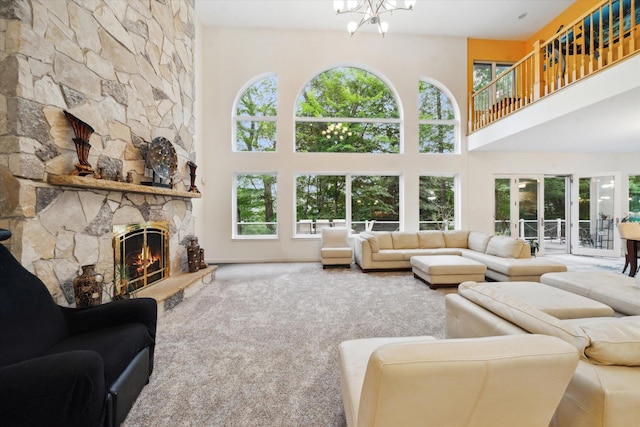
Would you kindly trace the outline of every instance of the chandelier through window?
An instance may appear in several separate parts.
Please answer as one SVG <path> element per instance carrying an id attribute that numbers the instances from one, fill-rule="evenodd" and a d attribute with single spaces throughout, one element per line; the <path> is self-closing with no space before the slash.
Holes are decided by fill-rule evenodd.
<path id="1" fill-rule="evenodd" d="M 360 22 L 352 21 L 348 23 L 347 29 L 352 36 L 365 23 L 376 25 L 380 34 L 384 37 L 387 32 L 389 27 L 388 22 L 382 20 L 380 15 L 388 12 L 391 13 L 395 10 L 412 10 L 417 0 L 334 0 L 334 8 L 337 14 L 352 13 L 357 13 L 362 15 Z"/>

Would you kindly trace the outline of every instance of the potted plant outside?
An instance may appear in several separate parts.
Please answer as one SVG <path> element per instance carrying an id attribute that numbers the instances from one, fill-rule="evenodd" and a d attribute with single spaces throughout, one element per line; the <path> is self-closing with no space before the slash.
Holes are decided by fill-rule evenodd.
<path id="1" fill-rule="evenodd" d="M 539 243 L 537 239 L 533 238 L 529 239 L 526 239 L 527 243 L 529 243 L 530 248 L 531 252 L 531 256 L 535 257 L 539 249 Z"/>

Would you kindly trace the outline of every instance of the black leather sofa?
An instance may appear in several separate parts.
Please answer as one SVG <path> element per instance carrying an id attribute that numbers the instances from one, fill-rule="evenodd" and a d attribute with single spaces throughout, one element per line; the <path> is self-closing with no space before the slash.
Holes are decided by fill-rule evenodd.
<path id="1" fill-rule="evenodd" d="M 117 426 L 125 419 L 135 400 L 149 380 L 153 367 L 157 314 L 157 305 L 154 299 L 144 298 L 116 301 L 93 307 L 77 309 L 58 306 L 42 281 L 22 267 L 4 245 L 0 244 L 0 425 L 13 427 L 26 426 L 68 427 Z M 7 230 L 0 230 L 0 241 L 11 236 Z"/>

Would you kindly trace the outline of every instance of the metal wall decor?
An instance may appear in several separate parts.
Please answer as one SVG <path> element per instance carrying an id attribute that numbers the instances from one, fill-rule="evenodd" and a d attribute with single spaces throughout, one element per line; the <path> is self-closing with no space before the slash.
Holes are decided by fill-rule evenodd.
<path id="1" fill-rule="evenodd" d="M 63 111 L 74 132 L 75 136 L 73 139 L 76 147 L 76 151 L 79 163 L 75 165 L 75 170 L 70 174 L 83 176 L 88 175 L 93 175 L 94 171 L 92 169 L 91 165 L 88 161 L 89 152 L 91 148 L 89 141 L 90 137 L 94 133 L 94 129 L 89 125 L 76 117 L 67 111 Z"/>
<path id="2" fill-rule="evenodd" d="M 152 181 L 142 183 L 147 185 L 172 188 L 173 184 L 173 178 L 177 170 L 177 155 L 175 150 L 170 141 L 163 137 L 155 137 L 149 145 L 147 156 L 147 162 L 152 171 Z"/>

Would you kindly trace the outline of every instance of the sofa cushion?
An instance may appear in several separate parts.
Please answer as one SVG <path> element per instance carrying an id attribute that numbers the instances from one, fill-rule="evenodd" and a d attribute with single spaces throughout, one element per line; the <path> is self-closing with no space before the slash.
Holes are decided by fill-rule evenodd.
<path id="1" fill-rule="evenodd" d="M 518 257 L 516 258 L 524 259 L 528 258 L 532 258 L 531 252 L 531 248 L 529 244 L 523 244 L 522 247 L 521 251 Z"/>
<path id="2" fill-rule="evenodd" d="M 419 240 L 417 234 L 414 232 L 392 232 L 391 235 L 394 249 L 415 249 L 419 248 Z"/>
<path id="3" fill-rule="evenodd" d="M 519 239 L 507 236 L 493 236 L 488 243 L 486 251 L 487 254 L 504 258 L 518 258 L 525 242 Z"/>
<path id="4" fill-rule="evenodd" d="M 445 255 L 452 255 L 461 256 L 461 251 L 456 248 L 434 248 L 432 249 L 405 249 L 401 251 L 403 255 L 403 260 L 409 261 L 412 257 L 419 256 Z"/>
<path id="5" fill-rule="evenodd" d="M 468 237 L 470 232 L 467 230 L 455 230 L 453 231 L 447 231 L 443 232 L 444 239 L 445 241 L 446 247 L 463 248 L 468 248 Z"/>
<path id="6" fill-rule="evenodd" d="M 640 366 L 640 316 L 630 316 L 625 318 L 605 318 L 595 321 L 591 320 L 580 327 L 588 337 L 590 341 L 590 345 L 586 348 L 584 353 L 591 362 L 598 364 L 607 365 Z"/>
<path id="7" fill-rule="evenodd" d="M 500 292 L 512 298 L 520 300 L 533 307 L 559 319 L 576 319 L 600 317 L 612 317 L 616 314 L 611 307 L 591 299 L 536 282 L 522 281 L 511 281 L 509 282 L 493 282 L 488 285 L 496 292 Z"/>
<path id="8" fill-rule="evenodd" d="M 94 351 L 102 357 L 104 364 L 104 373 L 107 384 L 112 385 L 129 364 L 136 354 L 146 347 L 153 344 L 153 339 L 145 325 L 141 323 L 131 323 L 97 330 L 90 333 L 75 335 L 59 342 L 44 353 L 44 355 L 50 355 L 81 350 Z"/>
<path id="9" fill-rule="evenodd" d="M 485 253 L 487 249 L 487 246 L 493 235 L 487 233 L 476 231 L 470 231 L 468 237 L 468 248 L 478 252 Z"/>
<path id="10" fill-rule="evenodd" d="M 495 288 L 491 283 L 464 282 L 458 286 L 458 294 L 514 324 L 531 333 L 556 336 L 574 345 L 582 355 L 589 343 L 589 339 L 582 329 L 569 323 L 564 323 L 560 320 L 517 299 L 504 294 L 499 288 Z"/>
<path id="11" fill-rule="evenodd" d="M 425 249 L 443 248 L 446 246 L 443 234 L 443 232 L 438 230 L 429 230 L 427 231 L 420 231 L 417 233 L 419 241 L 420 248 Z"/>
<path id="12" fill-rule="evenodd" d="M 468 250 L 462 250 L 462 256 L 484 263 L 488 269 L 509 277 L 539 276 L 545 273 L 552 272 L 562 272 L 567 271 L 567 267 L 564 265 L 546 258 L 530 258 L 526 259 L 504 258 Z"/>
<path id="13" fill-rule="evenodd" d="M 353 252 L 350 247 L 343 247 L 339 248 L 335 247 L 328 248 L 321 248 L 321 256 L 323 259 L 328 258 L 339 258 L 352 257 Z"/>
<path id="14" fill-rule="evenodd" d="M 387 249 L 394 249 L 392 237 L 390 232 L 374 232 L 370 233 L 377 237 L 377 238 L 380 250 Z"/>
<path id="15" fill-rule="evenodd" d="M 378 253 L 372 253 L 371 259 L 376 262 L 381 261 L 403 261 L 403 252 L 398 250 L 381 249 Z"/>
<path id="16" fill-rule="evenodd" d="M 322 248 L 342 248 L 349 247 L 349 243 L 348 236 L 349 232 L 346 228 L 337 227 L 333 228 L 323 228 L 321 236 L 322 238 Z"/>

